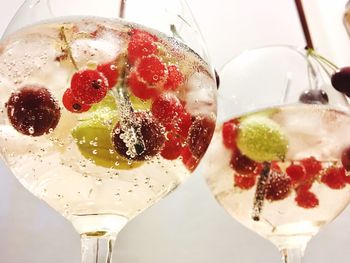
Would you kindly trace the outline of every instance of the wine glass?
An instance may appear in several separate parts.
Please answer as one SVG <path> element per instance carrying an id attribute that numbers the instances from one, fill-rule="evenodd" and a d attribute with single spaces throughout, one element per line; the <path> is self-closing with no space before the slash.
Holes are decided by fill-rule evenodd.
<path id="1" fill-rule="evenodd" d="M 23 186 L 69 220 L 81 236 L 83 262 L 112 262 L 111 256 L 114 242 L 119 231 L 133 218 L 171 192 L 191 175 L 207 149 L 215 128 L 216 112 L 216 83 L 200 33 L 185 1 L 101 0 L 26 0 L 9 25 L 0 45 L 0 103 L 1 107 L 0 132 L 1 153 L 8 166 Z"/>
<path id="2" fill-rule="evenodd" d="M 301 262 L 305 248 L 309 240 L 326 224 L 334 219 L 347 205 L 350 199 L 349 174 L 350 139 L 347 135 L 350 128 L 350 115 L 349 106 L 344 96 L 330 85 L 330 74 L 336 68 L 331 62 L 312 50 L 304 50 L 289 46 L 269 46 L 246 51 L 227 63 L 221 71 L 221 84 L 218 95 L 218 120 L 217 127 L 203 163 L 207 184 L 218 202 L 231 216 L 248 228 L 275 244 L 282 254 L 283 262 L 294 263 Z"/>

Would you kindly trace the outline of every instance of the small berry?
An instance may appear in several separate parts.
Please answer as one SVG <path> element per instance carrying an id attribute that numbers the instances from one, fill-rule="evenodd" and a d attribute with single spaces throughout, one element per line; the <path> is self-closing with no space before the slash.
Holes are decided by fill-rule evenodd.
<path id="1" fill-rule="evenodd" d="M 341 160 L 342 164 L 347 171 L 350 171 L 350 147 L 345 148 L 342 152 L 341 156 Z"/>
<path id="2" fill-rule="evenodd" d="M 329 167 L 325 172 L 321 179 L 321 183 L 322 182 L 332 189 L 341 189 L 345 187 L 346 183 L 345 179 L 346 175 L 345 170 L 343 167 L 336 167 L 332 166 L 334 167 Z"/>
<path id="3" fill-rule="evenodd" d="M 199 163 L 199 159 L 195 158 L 192 153 L 189 147 L 186 147 L 182 150 L 181 155 L 183 163 L 188 170 L 192 172 L 193 171 L 194 171 L 196 167 L 197 167 Z"/>
<path id="4" fill-rule="evenodd" d="M 62 100 L 64 107 L 69 111 L 75 113 L 80 113 L 88 111 L 91 107 L 91 105 L 82 104 L 79 102 L 73 97 L 71 89 L 67 89 L 63 95 Z"/>
<path id="5" fill-rule="evenodd" d="M 206 117 L 197 117 L 193 122 L 191 128 L 190 126 L 189 134 L 187 140 L 189 147 L 193 154 L 195 158 L 201 159 L 205 153 L 208 147 L 215 129 L 215 122 L 213 119 Z"/>
<path id="6" fill-rule="evenodd" d="M 286 175 L 287 174 L 275 172 L 271 172 L 266 183 L 266 191 L 265 198 L 270 201 L 276 201 L 285 199 L 290 193 L 292 187 L 291 178 Z"/>
<path id="7" fill-rule="evenodd" d="M 153 98 L 157 96 L 159 92 L 157 89 L 148 87 L 148 85 L 141 81 L 139 79 L 136 73 L 134 72 L 132 73 L 131 73 L 128 79 L 128 84 L 131 91 L 135 96 L 143 100 L 147 100 Z"/>
<path id="8" fill-rule="evenodd" d="M 271 171 L 275 171 L 276 172 L 281 173 L 282 171 L 278 163 L 279 162 L 273 161 L 272 160 L 271 165 L 270 167 Z"/>
<path id="9" fill-rule="evenodd" d="M 136 112 L 134 115 L 135 120 L 134 121 L 135 123 L 140 124 L 141 128 L 140 129 L 145 148 L 142 153 L 137 155 L 134 158 L 127 154 L 128 148 L 125 143 L 121 138 L 124 133 L 121 129 L 120 124 L 121 123 L 117 123 L 112 134 L 112 139 L 115 148 L 118 153 L 127 158 L 140 161 L 145 160 L 154 156 L 158 154 L 161 150 L 163 146 L 165 141 L 165 137 L 162 131 L 162 127 L 152 116 L 152 115 L 146 112 Z"/>
<path id="10" fill-rule="evenodd" d="M 234 186 L 239 188 L 243 190 L 248 190 L 255 186 L 256 180 L 256 175 L 254 174 L 250 174 L 246 175 L 236 174 L 235 172 L 234 177 Z"/>
<path id="11" fill-rule="evenodd" d="M 6 104 L 8 117 L 13 127 L 19 132 L 25 135 L 32 136 L 39 136 L 48 133 L 56 127 L 59 121 L 61 115 L 60 108 L 50 92 L 45 87 L 30 86 L 26 86 L 11 94 L 10 98 Z"/>
<path id="12" fill-rule="evenodd" d="M 107 78 L 109 90 L 110 89 L 111 89 L 117 84 L 119 76 L 119 71 L 115 65 L 111 63 L 106 63 L 108 64 L 103 64 L 98 66 L 96 70 L 100 72 Z"/>
<path id="13" fill-rule="evenodd" d="M 181 139 L 171 133 L 167 135 L 168 139 L 169 140 L 165 141 L 164 146 L 161 152 L 161 156 L 165 159 L 170 160 L 174 160 L 178 158 L 181 154 L 183 148 L 182 145 Z"/>
<path id="14" fill-rule="evenodd" d="M 223 139 L 223 143 L 226 148 L 231 149 L 233 150 L 237 148 L 236 140 L 238 135 L 238 120 L 234 119 L 229 121 L 228 121 L 223 124 L 222 133 Z"/>
<path id="15" fill-rule="evenodd" d="M 108 86 L 108 81 L 103 75 L 103 74 L 95 70 L 91 70 L 87 70 L 79 71 L 73 75 L 71 82 L 71 88 L 74 98 L 78 101 L 83 104 L 91 104 L 100 102 L 106 95 Z"/>
<path id="16" fill-rule="evenodd" d="M 307 178 L 311 178 L 315 176 L 322 170 L 322 166 L 320 162 L 315 159 L 314 157 L 311 157 L 304 159 L 300 161 L 302 166 L 306 169 L 305 170 Z"/>
<path id="17" fill-rule="evenodd" d="M 293 184 L 294 183 L 301 183 L 305 178 L 305 172 L 303 166 L 294 164 L 292 164 L 286 168 L 286 172 L 289 177 L 291 178 Z"/>
<path id="18" fill-rule="evenodd" d="M 160 82 L 164 79 L 165 75 L 165 66 L 157 57 L 153 56 L 148 56 L 150 57 L 143 57 L 137 67 L 137 71 L 138 71 L 140 77 L 148 84 L 152 85 L 156 84 Z"/>
<path id="19" fill-rule="evenodd" d="M 168 66 L 168 77 L 166 82 L 164 85 L 164 89 L 169 90 L 176 90 L 184 81 L 184 77 L 182 73 L 180 72 L 179 68 L 175 65 L 170 65 L 172 66 Z"/>
<path id="20" fill-rule="evenodd" d="M 350 67 L 346 67 L 339 69 L 337 72 L 332 75 L 331 80 L 332 85 L 337 91 L 348 94 L 350 93 L 350 84 L 349 86 L 350 80 Z"/>
<path id="21" fill-rule="evenodd" d="M 307 90 L 302 93 L 299 98 L 299 101 L 306 104 L 320 104 L 324 105 L 329 103 L 329 99 L 327 94 L 324 90 L 318 89 L 309 89 L 311 90 Z"/>
<path id="22" fill-rule="evenodd" d="M 245 175 L 253 173 L 257 166 L 257 163 L 241 153 L 237 148 L 232 154 L 232 156 L 230 162 L 230 167 L 235 170 L 238 174 L 243 175 Z"/>
<path id="23" fill-rule="evenodd" d="M 174 119 L 177 119 L 184 110 L 182 105 L 178 98 L 173 94 L 171 93 L 164 93 L 155 98 L 151 109 L 153 116 L 163 124 L 172 123 Z"/>
<path id="24" fill-rule="evenodd" d="M 145 31 L 137 29 L 132 29 L 130 32 L 131 37 L 128 46 L 128 58 L 131 64 L 134 64 L 136 60 L 145 56 L 156 54 L 158 49 L 156 43 L 159 39 L 157 37 Z"/>
<path id="25" fill-rule="evenodd" d="M 319 201 L 315 194 L 309 191 L 298 191 L 295 200 L 298 206 L 303 207 L 301 208 L 309 209 L 317 207 L 319 205 Z"/>
<path id="26" fill-rule="evenodd" d="M 186 139 L 188 136 L 189 130 L 192 124 L 192 119 L 190 115 L 184 109 L 174 121 L 173 119 L 172 127 L 172 131 L 182 137 L 182 139 Z"/>

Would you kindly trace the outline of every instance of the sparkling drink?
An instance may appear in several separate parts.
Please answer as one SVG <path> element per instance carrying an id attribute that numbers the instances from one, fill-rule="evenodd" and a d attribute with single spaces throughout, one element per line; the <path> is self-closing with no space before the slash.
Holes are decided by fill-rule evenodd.
<path id="1" fill-rule="evenodd" d="M 349 195 L 349 172 L 350 140 L 348 133 L 350 126 L 350 116 L 346 113 L 325 106 L 300 104 L 269 109 L 228 120 L 217 127 L 204 164 L 204 169 L 209 187 L 217 200 L 228 212 L 232 216 L 247 227 L 273 242 L 280 248 L 296 247 L 300 244 L 304 244 L 324 225 L 336 217 L 348 205 Z"/>
<path id="2" fill-rule="evenodd" d="M 105 20 L 93 18 L 73 18 L 67 22 L 53 21 L 24 28 L 6 38 L 0 45 L 0 103 L 1 109 L 0 132 L 1 151 L 11 169 L 23 186 L 71 220 L 80 233 L 117 229 L 127 221 L 172 191 L 188 177 L 197 165 L 207 148 L 214 130 L 216 105 L 215 100 L 216 85 L 208 65 L 194 52 L 174 38 L 168 37 L 158 32 L 138 25 L 117 20 Z"/>

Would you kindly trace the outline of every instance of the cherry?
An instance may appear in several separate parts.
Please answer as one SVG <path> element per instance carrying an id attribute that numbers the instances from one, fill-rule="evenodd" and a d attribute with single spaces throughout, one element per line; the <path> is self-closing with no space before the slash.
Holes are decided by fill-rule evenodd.
<path id="1" fill-rule="evenodd" d="M 165 159 L 170 160 L 174 160 L 178 158 L 181 154 L 183 148 L 181 139 L 175 135 L 171 133 L 169 133 L 167 137 L 168 139 L 169 140 L 165 141 L 164 146 L 161 152 L 161 156 Z"/>
<path id="2" fill-rule="evenodd" d="M 350 147 L 345 148 L 342 152 L 341 156 L 341 160 L 342 164 L 347 171 L 350 171 Z"/>
<path id="3" fill-rule="evenodd" d="M 346 185 L 346 176 L 345 169 L 342 167 L 335 167 L 333 166 L 328 168 L 323 176 L 322 175 L 321 182 L 322 182 L 332 189 L 341 189 L 345 187 Z"/>
<path id="4" fill-rule="evenodd" d="M 193 122 L 191 127 L 189 131 L 189 135 L 187 139 L 187 142 L 191 151 L 192 152 L 194 157 L 201 159 L 205 153 L 208 147 L 215 129 L 215 121 L 208 117 L 203 117 L 205 116 L 201 117 L 197 117 Z"/>
<path id="5" fill-rule="evenodd" d="M 32 136 L 40 136 L 47 133 L 56 128 L 61 115 L 59 106 L 47 88 L 35 86 L 26 86 L 11 94 L 11 95 L 6 105 L 8 117 L 13 127 L 19 132 L 25 135 Z"/>
<path id="6" fill-rule="evenodd" d="M 151 111 L 154 117 L 158 120 L 163 124 L 171 123 L 175 119 L 179 118 L 180 115 L 184 110 L 182 105 L 178 98 L 172 93 L 163 93 L 155 98 L 151 108 Z"/>
<path id="7" fill-rule="evenodd" d="M 297 205 L 303 208 L 309 209 L 317 207 L 319 205 L 319 201 L 315 194 L 307 190 L 303 191 L 299 191 L 298 190 L 297 195 L 295 198 Z"/>
<path id="8" fill-rule="evenodd" d="M 324 90 L 318 89 L 310 89 L 305 91 L 300 95 L 299 100 L 301 102 L 307 104 L 320 104 L 324 105 L 329 103 L 329 99 L 327 94 Z"/>
<path id="9" fill-rule="evenodd" d="M 224 122 L 222 130 L 223 143 L 226 148 L 231 149 L 233 150 L 237 148 L 236 141 L 238 133 L 238 120 L 234 119 Z"/>
<path id="10" fill-rule="evenodd" d="M 270 201 L 276 201 L 285 199 L 290 193 L 292 187 L 292 182 L 290 177 L 283 173 L 273 172 L 271 172 L 266 183 L 266 188 L 265 198 Z"/>
<path id="11" fill-rule="evenodd" d="M 130 41 L 128 45 L 128 57 L 130 64 L 134 64 L 136 60 L 145 56 L 156 54 L 158 49 L 156 43 L 159 39 L 157 37 L 145 31 L 138 29 L 132 29 L 129 33 L 131 36 Z"/>
<path id="12" fill-rule="evenodd" d="M 147 84 L 139 80 L 139 79 L 136 73 L 134 72 L 130 74 L 128 78 L 128 85 L 132 93 L 137 97 L 143 100 L 147 100 L 153 98 L 157 96 L 159 92 L 158 90 L 154 88 L 150 88 Z"/>
<path id="13" fill-rule="evenodd" d="M 119 76 L 119 71 L 116 66 L 112 63 L 108 63 L 99 65 L 98 64 L 97 71 L 101 72 L 107 79 L 109 89 L 111 89 L 117 84 Z"/>
<path id="14" fill-rule="evenodd" d="M 338 91 L 346 94 L 350 94 L 350 67 L 346 67 L 339 69 L 337 72 L 332 75 L 331 80 L 332 86 Z"/>
<path id="15" fill-rule="evenodd" d="M 231 157 L 230 163 L 230 167 L 236 171 L 238 173 L 242 175 L 245 175 L 253 173 L 257 166 L 257 163 L 241 153 L 237 148 L 233 153 Z"/>
<path id="16" fill-rule="evenodd" d="M 286 168 L 286 173 L 291 179 L 293 184 L 294 183 L 301 183 L 305 178 L 305 171 L 303 166 L 294 164 L 292 164 Z"/>
<path id="17" fill-rule="evenodd" d="M 91 105 L 82 104 L 75 99 L 72 94 L 72 90 L 71 89 L 67 89 L 63 95 L 62 100 L 64 107 L 69 111 L 75 113 L 80 113 L 88 111 L 91 107 Z"/>
<path id="18" fill-rule="evenodd" d="M 168 77 L 166 82 L 164 85 L 164 89 L 169 90 L 176 90 L 184 81 L 184 77 L 182 73 L 180 72 L 179 68 L 175 65 L 171 65 L 167 67 L 168 73 Z"/>
<path id="19" fill-rule="evenodd" d="M 72 93 L 75 99 L 82 104 L 91 104 L 100 102 L 106 95 L 108 86 L 108 81 L 104 75 L 96 70 L 92 70 L 88 69 L 88 70 L 79 71 L 74 74 L 71 81 L 71 87 Z"/>
<path id="20" fill-rule="evenodd" d="M 235 172 L 234 177 L 234 186 L 239 188 L 243 190 L 248 190 L 254 187 L 254 186 L 256 182 L 256 175 L 254 174 L 249 174 L 245 175 L 237 174 Z"/>
<path id="21" fill-rule="evenodd" d="M 139 75 L 146 83 L 151 85 L 156 84 L 164 80 L 165 76 L 165 72 L 166 68 L 164 64 L 160 61 L 160 59 L 154 56 L 150 56 L 146 57 L 143 57 L 140 61 L 137 67 L 137 72 L 138 70 Z"/>
<path id="22" fill-rule="evenodd" d="M 162 127 L 159 122 L 155 120 L 149 112 L 135 112 L 133 118 L 134 118 L 133 122 L 140 124 L 141 128 L 140 129 L 145 148 L 144 147 L 143 152 L 133 157 L 127 154 L 128 148 L 125 143 L 121 137 L 121 135 L 126 134 L 122 131 L 119 121 L 113 131 L 112 135 L 112 139 L 115 148 L 118 153 L 127 158 L 140 161 L 148 159 L 158 154 L 161 150 L 165 142 L 165 138 Z"/>

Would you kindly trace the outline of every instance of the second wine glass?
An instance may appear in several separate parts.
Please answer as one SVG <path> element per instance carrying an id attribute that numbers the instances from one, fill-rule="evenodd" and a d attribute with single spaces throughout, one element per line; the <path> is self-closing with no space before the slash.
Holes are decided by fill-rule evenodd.
<path id="1" fill-rule="evenodd" d="M 332 64 L 311 50 L 307 51 L 287 46 L 271 46 L 247 51 L 227 63 L 221 73 L 221 85 L 218 98 L 218 124 L 204 163 L 208 185 L 217 200 L 231 216 L 247 227 L 275 244 L 281 252 L 284 263 L 300 263 L 307 243 L 323 226 L 331 221 L 347 206 L 350 199 L 350 192 L 348 171 L 349 165 L 350 139 L 347 135 L 350 128 L 350 115 L 349 106 L 344 96 L 331 87 L 327 68 L 331 68 Z"/>

